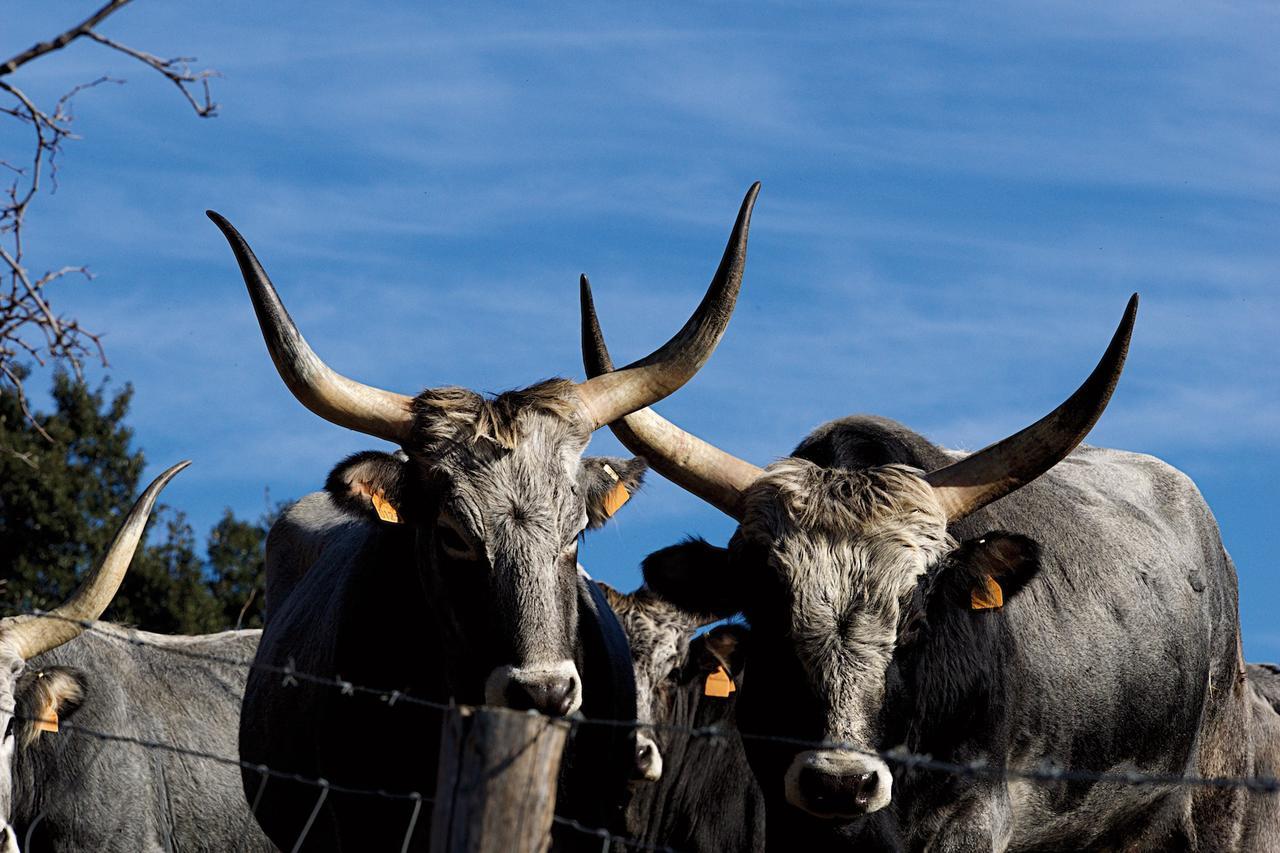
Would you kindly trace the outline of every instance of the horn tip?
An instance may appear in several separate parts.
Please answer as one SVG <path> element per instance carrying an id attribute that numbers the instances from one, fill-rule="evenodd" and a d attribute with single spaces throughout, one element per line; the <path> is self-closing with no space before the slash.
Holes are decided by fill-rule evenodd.
<path id="1" fill-rule="evenodd" d="M 171 479 L 191 465 L 191 459 L 182 460 L 163 471 L 155 480 L 152 484 L 162 487 L 168 483 Z"/>

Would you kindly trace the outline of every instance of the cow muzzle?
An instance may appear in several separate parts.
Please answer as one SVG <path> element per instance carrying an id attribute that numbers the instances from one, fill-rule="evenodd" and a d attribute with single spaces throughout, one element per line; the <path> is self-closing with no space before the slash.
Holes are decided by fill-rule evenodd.
<path id="1" fill-rule="evenodd" d="M 817 750 L 802 753 L 795 758 L 787 772 L 785 781 L 786 799 L 793 805 L 817 817 L 826 818 L 852 818 L 881 809 L 890 802 L 892 794 L 892 776 L 886 764 L 876 756 L 847 751 Z"/>
<path id="2" fill-rule="evenodd" d="M 20 853 L 17 841 L 15 830 L 5 820 L 0 820 L 0 853 Z"/>
<path id="3" fill-rule="evenodd" d="M 573 661 L 565 660 L 549 664 L 524 667 L 502 666 L 495 669 L 486 680 L 485 695 L 487 704 L 519 710 L 535 710 L 553 717 L 569 716 L 580 708 L 582 700 L 582 682 Z"/>
<path id="4" fill-rule="evenodd" d="M 663 760 L 659 747 L 650 734 L 643 731 L 637 731 L 635 736 L 636 744 L 636 757 L 633 778 L 644 782 L 654 782 L 661 779 L 663 771 Z"/>

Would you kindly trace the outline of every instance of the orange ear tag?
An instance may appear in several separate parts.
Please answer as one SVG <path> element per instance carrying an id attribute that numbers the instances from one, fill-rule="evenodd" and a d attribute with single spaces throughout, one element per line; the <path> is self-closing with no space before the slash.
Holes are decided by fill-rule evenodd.
<path id="1" fill-rule="evenodd" d="M 395 507 L 388 502 L 381 493 L 375 492 L 371 494 L 372 503 L 379 518 L 384 521 L 392 523 L 401 523 L 401 519 Z"/>
<path id="2" fill-rule="evenodd" d="M 620 481 L 604 498 L 604 511 L 607 516 L 611 517 L 628 501 L 630 496 L 628 490 Z"/>
<path id="3" fill-rule="evenodd" d="M 56 711 L 50 709 L 46 711 L 46 718 L 36 720 L 33 727 L 38 731 L 53 733 L 59 732 L 59 724 Z"/>
<path id="4" fill-rule="evenodd" d="M 713 697 L 726 698 L 736 690 L 736 686 L 724 667 L 720 664 L 715 671 L 708 675 L 704 689 L 704 695 Z"/>
<path id="5" fill-rule="evenodd" d="M 605 496 L 603 506 L 606 517 L 611 517 L 629 500 L 630 494 L 626 487 L 612 467 L 605 463 L 603 469 L 616 483 L 615 487 Z"/>
<path id="6" fill-rule="evenodd" d="M 1002 589 L 994 577 L 984 574 L 984 581 L 971 590 L 971 610 L 999 609 L 1003 606 L 1003 594 Z"/>

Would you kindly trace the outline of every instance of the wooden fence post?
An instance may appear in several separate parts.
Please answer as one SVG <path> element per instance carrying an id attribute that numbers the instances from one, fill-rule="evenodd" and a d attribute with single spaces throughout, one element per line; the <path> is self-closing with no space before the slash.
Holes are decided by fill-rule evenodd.
<path id="1" fill-rule="evenodd" d="M 459 708 L 447 712 L 443 723 L 438 776 L 431 834 L 431 853 L 543 853 L 550 845 L 550 830 L 555 809 L 558 773 L 569 727 L 565 721 L 497 708 Z"/>

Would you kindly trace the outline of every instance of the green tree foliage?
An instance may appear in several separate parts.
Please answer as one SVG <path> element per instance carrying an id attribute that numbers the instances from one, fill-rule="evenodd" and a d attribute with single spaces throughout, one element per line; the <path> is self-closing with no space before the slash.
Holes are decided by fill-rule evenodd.
<path id="1" fill-rule="evenodd" d="M 16 393 L 7 388 L 0 390 L 0 573 L 8 583 L 2 604 L 10 612 L 49 608 L 61 602 L 105 551 L 137 495 L 146 458 L 132 446 L 133 432 L 125 423 L 132 392 L 130 385 L 109 395 L 105 385 L 94 389 L 64 374 L 56 374 L 52 390 L 53 412 L 36 412 L 34 422 L 26 418 Z M 162 504 L 153 515 L 146 546 L 140 549 L 105 619 L 168 633 L 194 633 L 261 625 L 263 551 L 268 517 L 256 523 L 238 519 L 229 510 L 211 532 L 203 561 L 198 555 L 194 531 L 182 513 Z"/>

